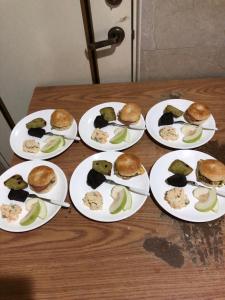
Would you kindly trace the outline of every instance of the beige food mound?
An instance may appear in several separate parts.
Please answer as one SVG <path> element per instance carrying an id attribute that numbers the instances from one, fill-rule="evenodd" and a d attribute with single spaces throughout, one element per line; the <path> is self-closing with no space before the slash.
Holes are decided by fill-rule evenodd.
<path id="1" fill-rule="evenodd" d="M 103 131 L 98 128 L 96 128 L 93 132 L 91 138 L 96 141 L 102 144 L 106 143 L 109 136 L 108 133 Z"/>
<path id="2" fill-rule="evenodd" d="M 174 141 L 178 139 L 179 137 L 178 133 L 177 133 L 176 129 L 170 126 L 166 126 L 166 127 L 161 128 L 159 132 L 160 136 L 165 140 L 169 140 Z"/>
<path id="3" fill-rule="evenodd" d="M 83 200 L 84 204 L 90 208 L 92 210 L 98 210 L 102 209 L 103 203 L 103 199 L 101 194 L 97 191 L 93 191 L 85 194 L 85 196 Z"/>
<path id="4" fill-rule="evenodd" d="M 6 220 L 10 222 L 12 221 L 16 221 L 18 219 L 19 215 L 22 211 L 22 210 L 20 206 L 16 204 L 12 204 L 8 205 L 7 204 L 3 204 L 0 206 L 0 210 L 3 218 L 8 219 Z"/>
<path id="5" fill-rule="evenodd" d="M 37 140 L 31 139 L 27 139 L 29 140 L 25 140 L 23 144 L 23 151 L 31 153 L 38 153 L 40 150 L 40 146 L 39 142 L 35 141 Z"/>
<path id="6" fill-rule="evenodd" d="M 177 188 L 177 187 L 170 190 L 165 193 L 165 199 L 169 204 L 172 208 L 177 209 L 183 208 L 184 207 L 189 204 L 189 200 L 187 196 L 184 192 L 183 188 Z"/>

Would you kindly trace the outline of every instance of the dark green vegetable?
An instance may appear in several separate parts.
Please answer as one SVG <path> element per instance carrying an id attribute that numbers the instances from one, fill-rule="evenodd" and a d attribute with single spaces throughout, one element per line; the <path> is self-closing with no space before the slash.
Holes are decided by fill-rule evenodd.
<path id="1" fill-rule="evenodd" d="M 193 170 L 189 165 L 178 159 L 176 160 L 174 160 L 171 164 L 168 169 L 169 171 L 175 174 L 185 175 L 186 176 L 190 174 Z"/>
<path id="2" fill-rule="evenodd" d="M 5 181 L 4 184 L 6 186 L 10 189 L 15 190 L 21 190 L 27 187 L 28 186 L 27 182 L 24 181 L 21 175 L 15 174 L 17 175 L 14 175 Z"/>
<path id="3" fill-rule="evenodd" d="M 93 169 L 98 172 L 104 175 L 111 175 L 112 165 L 112 163 L 105 160 L 96 160 L 98 161 L 93 161 L 92 166 Z"/>
<path id="4" fill-rule="evenodd" d="M 37 118 L 33 120 L 26 124 L 26 128 L 28 129 L 35 128 L 42 128 L 46 126 L 46 121 L 42 118 Z"/>
<path id="5" fill-rule="evenodd" d="M 105 120 L 109 122 L 110 121 L 116 120 L 116 115 L 114 109 L 111 107 L 106 107 L 101 109 L 100 108 L 100 113 L 103 117 Z"/>
<path id="6" fill-rule="evenodd" d="M 171 105 L 167 105 L 164 111 L 166 113 L 172 113 L 175 118 L 177 118 L 183 115 L 183 111 L 182 111 L 175 107 Z"/>

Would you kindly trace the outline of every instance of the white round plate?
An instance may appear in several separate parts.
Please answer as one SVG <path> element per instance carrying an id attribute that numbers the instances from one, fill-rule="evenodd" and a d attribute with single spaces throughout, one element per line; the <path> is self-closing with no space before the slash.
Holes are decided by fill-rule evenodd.
<path id="1" fill-rule="evenodd" d="M 218 200 L 219 208 L 217 212 L 210 211 L 208 212 L 201 212 L 197 211 L 194 207 L 195 203 L 199 201 L 192 195 L 192 191 L 196 188 L 194 186 L 188 185 L 183 188 L 190 201 L 190 202 L 186 207 L 179 209 L 175 209 L 170 206 L 166 200 L 164 200 L 165 192 L 173 188 L 172 186 L 168 185 L 165 181 L 168 177 L 173 175 L 168 169 L 171 163 L 176 159 L 181 160 L 189 165 L 193 170 L 191 174 L 187 176 L 187 179 L 197 182 L 195 173 L 197 162 L 201 159 L 209 159 L 214 157 L 207 154 L 197 151 L 193 150 L 177 150 L 166 154 L 157 160 L 153 166 L 151 170 L 150 177 L 150 186 L 153 194 L 156 200 L 162 208 L 172 215 L 180 219 L 192 222 L 205 222 L 213 220 L 219 218 L 225 214 L 225 202 L 223 197 L 217 196 Z M 225 186 L 217 189 L 219 191 L 225 192 Z"/>
<path id="2" fill-rule="evenodd" d="M 183 111 L 185 111 L 193 102 L 189 100 L 179 99 L 168 99 L 170 100 L 165 100 L 158 103 L 151 108 L 148 112 L 146 116 L 146 126 L 147 130 L 152 137 L 157 141 L 162 144 L 171 148 L 180 149 L 190 149 L 199 147 L 203 145 L 209 141 L 214 135 L 215 131 L 211 130 L 203 130 L 201 138 L 197 141 L 193 143 L 186 143 L 182 141 L 183 135 L 181 131 L 182 124 L 177 124 L 169 125 L 176 129 L 179 134 L 178 140 L 174 141 L 169 141 L 165 140 L 160 136 L 159 131 L 163 126 L 158 127 L 158 120 L 162 115 L 164 110 L 167 105 L 172 105 Z M 212 115 L 211 115 L 201 126 L 212 128 L 216 127 L 215 121 Z M 184 121 L 183 115 L 182 117 L 175 118 L 175 121 L 181 120 Z"/>
<path id="3" fill-rule="evenodd" d="M 91 219 L 98 221 L 105 222 L 113 222 L 117 221 L 122 220 L 129 217 L 135 213 L 141 208 L 145 201 L 147 197 L 142 195 L 136 194 L 132 192 L 132 205 L 131 209 L 114 214 L 110 214 L 109 208 L 113 200 L 110 195 L 113 185 L 104 183 L 95 190 L 100 192 L 103 198 L 103 208 L 100 210 L 92 210 L 83 203 L 83 199 L 86 193 L 94 190 L 86 184 L 88 172 L 92 169 L 92 162 L 95 160 L 105 160 L 109 161 L 113 164 L 117 157 L 123 153 L 119 152 L 109 151 L 111 152 L 102 152 L 91 156 L 82 161 L 79 165 L 74 171 L 71 178 L 69 187 L 70 193 L 71 198 L 74 205 L 80 213 Z M 144 189 L 149 190 L 149 181 L 148 176 L 146 170 L 144 174 L 137 176 L 127 180 L 122 179 L 113 174 L 113 167 L 112 172 L 110 178 L 122 184 L 127 184 L 127 185 Z"/>
<path id="4" fill-rule="evenodd" d="M 97 116 L 100 115 L 100 109 L 106 107 L 113 107 L 117 116 L 119 112 L 123 107 L 126 103 L 116 102 L 107 102 L 109 103 L 104 103 L 96 106 L 90 109 L 84 114 L 80 120 L 79 125 L 79 134 L 82 140 L 89 146 L 95 149 L 102 151 L 109 151 L 113 150 L 114 151 L 126 149 L 130 147 L 139 141 L 144 133 L 144 130 L 136 130 L 128 129 L 129 135 L 129 142 L 122 142 L 118 144 L 111 144 L 109 141 L 115 134 L 114 132 L 117 127 L 113 126 L 108 126 L 101 129 L 109 134 L 108 142 L 104 144 L 102 144 L 90 138 L 95 128 L 94 125 L 94 121 Z M 145 123 L 142 114 L 140 120 L 134 126 L 141 127 L 145 127 Z M 122 124 L 117 119 L 116 122 Z"/>
<path id="5" fill-rule="evenodd" d="M 0 204 L 18 204 L 22 208 L 22 212 L 19 216 L 19 219 L 16 221 L 9 222 L 3 218 L 0 212 L 0 228 L 7 231 L 14 232 L 23 232 L 35 229 L 43 225 L 53 218 L 59 210 L 61 206 L 54 205 L 50 203 L 45 202 L 47 209 L 47 217 L 44 219 L 37 218 L 33 223 L 27 226 L 20 226 L 19 221 L 27 214 L 27 210 L 25 208 L 25 204 L 22 202 L 11 200 L 8 199 L 8 194 L 10 190 L 4 185 L 4 181 L 16 174 L 21 175 L 26 182 L 30 171 L 35 167 L 41 165 L 45 165 L 51 167 L 54 171 L 56 175 L 57 179 L 56 183 L 49 192 L 45 193 L 39 194 L 33 191 L 28 187 L 26 190 L 30 193 L 36 194 L 46 198 L 54 200 L 59 202 L 63 202 L 66 198 L 68 187 L 67 180 L 62 170 L 56 165 L 52 163 L 47 161 L 36 160 L 34 161 L 29 161 L 23 162 L 12 167 L 5 172 L 0 176 L 0 189 L 1 195 Z"/>
<path id="6" fill-rule="evenodd" d="M 50 136 L 43 136 L 41 139 L 28 135 L 28 131 L 25 125 L 32 120 L 39 117 L 43 118 L 48 124 L 43 128 L 48 132 L 50 131 L 56 134 L 63 135 L 70 137 L 75 138 L 77 134 L 77 124 L 75 120 L 73 122 L 70 128 L 66 130 L 60 131 L 51 129 L 50 121 L 51 115 L 54 111 L 54 109 L 47 109 L 32 113 L 28 115 L 18 122 L 12 131 L 10 137 L 10 145 L 13 151 L 19 156 L 25 159 L 31 160 L 38 159 L 49 159 L 58 155 L 65 151 L 73 142 L 73 140 L 65 140 L 65 144 L 63 147 L 59 148 L 54 151 L 50 153 L 44 153 L 40 151 L 37 153 L 30 153 L 23 151 L 23 142 L 28 139 L 34 139 L 40 143 L 40 149 L 44 145 L 44 141 Z"/>

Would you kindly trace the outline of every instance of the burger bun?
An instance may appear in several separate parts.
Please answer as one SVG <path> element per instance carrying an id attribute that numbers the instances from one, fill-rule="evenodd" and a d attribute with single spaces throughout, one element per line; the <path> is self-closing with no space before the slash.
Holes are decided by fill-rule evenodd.
<path id="1" fill-rule="evenodd" d="M 185 112 L 184 115 L 185 120 L 190 123 L 193 124 L 199 125 L 203 123 L 210 115 L 210 112 L 207 106 L 204 105 L 199 103 L 192 103 Z"/>
<path id="2" fill-rule="evenodd" d="M 51 116 L 50 123 L 53 128 L 57 130 L 65 130 L 69 128 L 72 124 L 73 120 L 73 116 L 67 111 L 63 109 L 56 109 L 52 114 Z"/>
<path id="3" fill-rule="evenodd" d="M 42 165 L 32 169 L 28 176 L 28 183 L 31 189 L 36 192 L 39 193 L 46 193 L 50 191 L 53 186 L 56 182 L 56 177 L 55 173 L 53 169 L 47 166 L 43 165 Z"/>

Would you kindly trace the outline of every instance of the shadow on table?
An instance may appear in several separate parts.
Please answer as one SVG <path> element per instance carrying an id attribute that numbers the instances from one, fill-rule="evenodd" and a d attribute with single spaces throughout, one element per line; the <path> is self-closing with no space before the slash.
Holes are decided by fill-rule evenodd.
<path id="1" fill-rule="evenodd" d="M 11 300 L 15 299 L 24 300 L 32 300 L 32 283 L 30 279 L 31 278 L 21 277 L 17 277 L 19 278 L 13 277 L 3 277 L 5 278 L 0 277 L 0 300 Z"/>

